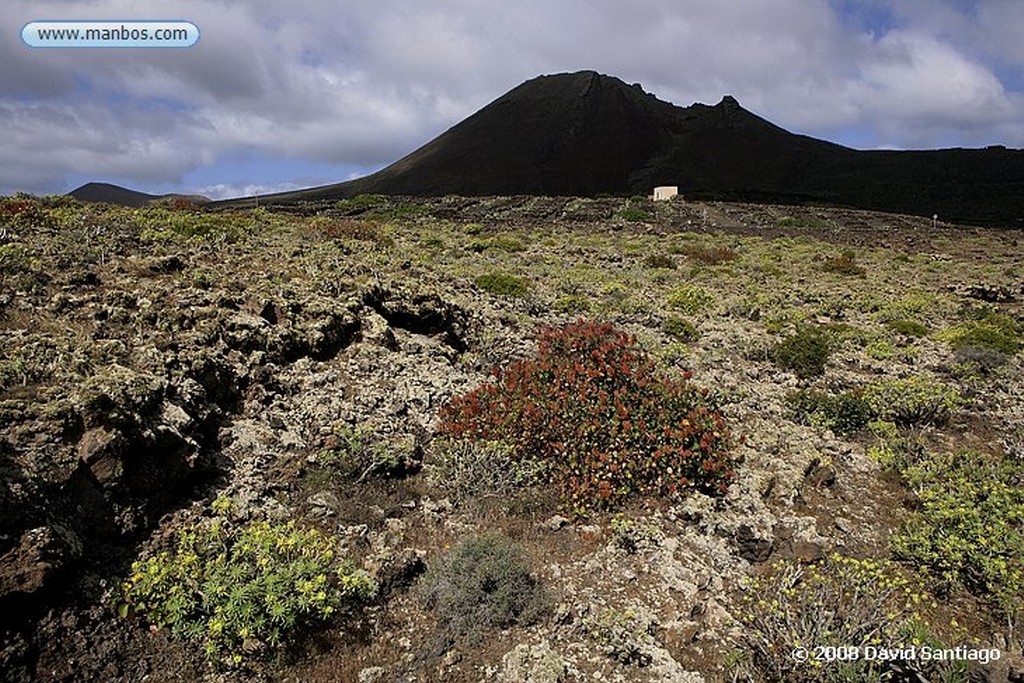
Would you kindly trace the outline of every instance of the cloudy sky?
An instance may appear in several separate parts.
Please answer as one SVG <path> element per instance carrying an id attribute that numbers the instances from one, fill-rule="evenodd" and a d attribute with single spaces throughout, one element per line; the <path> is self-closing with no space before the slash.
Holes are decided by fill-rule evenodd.
<path id="1" fill-rule="evenodd" d="M 102 180 L 149 192 L 196 192 L 218 198 L 337 182 L 382 168 L 520 83 L 539 74 L 592 69 L 633 82 L 674 104 L 717 103 L 725 93 L 734 95 L 744 107 L 788 129 L 860 148 L 980 147 L 995 144 L 1024 148 L 1024 0 L 520 0 L 502 3 L 483 0 L 0 0 L 0 192 L 63 193 L 89 180 Z M 27 47 L 20 38 L 24 24 L 42 19 L 184 19 L 201 28 L 200 42 L 185 49 L 48 49 Z"/>

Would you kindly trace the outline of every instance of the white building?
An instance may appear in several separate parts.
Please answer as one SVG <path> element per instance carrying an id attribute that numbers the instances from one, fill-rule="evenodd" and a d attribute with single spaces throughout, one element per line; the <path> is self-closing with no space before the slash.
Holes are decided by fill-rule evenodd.
<path id="1" fill-rule="evenodd" d="M 653 201 L 661 201 L 668 200 L 678 195 L 678 186 L 660 186 L 654 188 L 653 197 Z"/>

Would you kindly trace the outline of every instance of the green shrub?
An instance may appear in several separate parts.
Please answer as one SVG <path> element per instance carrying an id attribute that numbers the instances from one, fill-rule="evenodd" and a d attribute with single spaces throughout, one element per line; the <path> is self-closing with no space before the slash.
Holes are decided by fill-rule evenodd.
<path id="1" fill-rule="evenodd" d="M 334 205 L 334 211 L 341 213 L 361 213 L 371 209 L 386 207 L 390 200 L 384 195 L 361 194 L 351 198 L 337 201 Z"/>
<path id="2" fill-rule="evenodd" d="M 564 313 L 583 313 L 589 311 L 591 307 L 590 300 L 585 296 L 577 294 L 570 294 L 561 297 L 553 303 L 553 307 L 557 310 Z"/>
<path id="3" fill-rule="evenodd" d="M 657 631 L 657 624 L 649 620 L 641 620 L 633 610 L 600 609 L 585 615 L 581 624 L 587 633 L 610 658 L 622 664 L 643 667 L 650 665 L 653 660 L 653 651 L 659 646 L 654 637 Z"/>
<path id="4" fill-rule="evenodd" d="M 1020 343 L 1017 335 L 1004 329 L 982 325 L 970 326 L 955 337 L 951 346 L 958 350 L 966 348 L 978 348 L 996 351 L 1011 357 L 1019 351 Z"/>
<path id="5" fill-rule="evenodd" d="M 393 198 L 385 195 L 367 194 L 361 194 L 352 198 L 335 202 L 333 208 L 332 213 L 352 216 L 357 215 L 363 218 L 378 220 L 394 220 L 411 217 L 424 212 L 426 208 L 414 203 L 399 203 Z"/>
<path id="6" fill-rule="evenodd" d="M 616 214 L 619 219 L 631 222 L 644 222 L 652 220 L 654 217 L 652 213 L 646 210 L 635 207 L 627 206 L 620 209 Z"/>
<path id="7" fill-rule="evenodd" d="M 974 314 L 978 318 L 942 331 L 937 336 L 940 340 L 948 342 L 954 349 L 977 348 L 995 351 L 1012 357 L 1020 350 L 1021 344 L 1020 324 L 1009 315 L 983 310 Z"/>
<path id="8" fill-rule="evenodd" d="M 668 296 L 667 304 L 671 307 L 692 315 L 697 314 L 706 310 L 713 306 L 715 300 L 713 296 L 705 290 L 696 286 L 685 285 L 675 288 Z"/>
<path id="9" fill-rule="evenodd" d="M 262 520 L 237 528 L 219 519 L 209 524 L 189 526 L 178 532 L 176 548 L 133 563 L 132 574 L 122 586 L 119 614 L 140 616 L 157 628 L 168 628 L 175 638 L 201 643 L 209 660 L 237 667 L 247 657 L 279 650 L 290 643 L 302 628 L 331 617 L 339 608 L 371 598 L 377 589 L 371 577 L 337 558 L 334 541 L 315 529 L 300 529 L 292 523 L 273 525 Z"/>
<path id="10" fill-rule="evenodd" d="M 49 213 L 39 199 L 23 192 L 12 196 L 0 197 L 0 228 L 10 228 L 16 230 L 34 230 L 53 227 L 54 223 Z"/>
<path id="11" fill-rule="evenodd" d="M 307 229 L 324 238 L 335 240 L 353 240 L 371 243 L 381 247 L 391 247 L 394 243 L 393 239 L 387 235 L 377 223 L 371 221 L 347 218 L 337 219 L 322 216 L 311 219 L 306 225 Z"/>
<path id="12" fill-rule="evenodd" d="M 964 586 L 976 592 L 990 595 L 998 606 L 1012 618 L 1024 604 L 1024 486 L 1024 467 L 1021 463 L 991 457 L 972 450 L 954 454 L 931 454 L 908 466 L 902 473 L 920 500 L 920 509 L 892 538 L 893 550 L 898 556 L 928 567 L 946 587 Z"/>
<path id="13" fill-rule="evenodd" d="M 14 243 L 0 244 L 0 283 L 8 284 L 15 290 L 22 290 L 31 291 L 43 287 L 49 282 L 50 278 L 43 270 L 42 261 L 35 256 L 32 250 L 20 244 Z"/>
<path id="14" fill-rule="evenodd" d="M 782 368 L 791 371 L 799 377 L 805 379 L 822 375 L 831 352 L 831 346 L 828 334 L 824 331 L 810 326 L 800 326 L 794 334 L 780 341 L 771 352 L 774 361 Z"/>
<path id="15" fill-rule="evenodd" d="M 900 334 L 913 337 L 925 337 L 928 333 L 928 328 L 923 324 L 915 320 L 902 318 L 887 321 L 886 326 L 893 331 Z"/>
<path id="16" fill-rule="evenodd" d="M 528 282 L 524 279 L 510 274 L 498 272 L 491 272 L 478 276 L 475 280 L 475 284 L 482 289 L 494 295 L 518 297 L 525 295 L 528 290 Z"/>
<path id="17" fill-rule="evenodd" d="M 896 352 L 895 347 L 887 339 L 874 339 L 867 344 L 864 348 L 865 354 L 870 358 L 877 360 L 885 360 L 891 358 Z"/>
<path id="18" fill-rule="evenodd" d="M 537 356 L 495 371 L 495 380 L 451 401 L 440 413 L 439 431 L 457 439 L 502 440 L 514 445 L 520 458 L 527 454 L 551 462 L 553 479 L 561 486 L 567 506 L 581 516 L 594 507 L 611 507 L 634 495 L 670 495 L 693 488 L 722 494 L 733 478 L 730 439 L 722 416 L 706 392 L 688 384 L 689 372 L 674 380 L 658 374 L 652 361 L 636 346 L 635 339 L 609 325 L 580 321 L 560 329 L 547 329 L 541 335 Z"/>
<path id="19" fill-rule="evenodd" d="M 682 254 L 702 265 L 713 266 L 732 261 L 738 258 L 738 253 L 727 247 L 688 242 L 674 246 L 669 250 L 675 253 Z"/>
<path id="20" fill-rule="evenodd" d="M 921 461 L 926 455 L 927 450 L 923 438 L 919 435 L 910 435 L 902 432 L 895 423 L 882 420 L 873 420 L 868 423 L 868 428 L 878 439 L 877 444 L 868 448 L 867 455 L 879 463 L 888 470 L 901 475 L 908 468 Z"/>
<path id="21" fill-rule="evenodd" d="M 989 374 L 1010 361 L 1010 356 L 997 350 L 974 346 L 967 346 L 955 350 L 954 355 L 957 363 L 949 368 L 952 375 L 962 380 L 969 380 Z"/>
<path id="22" fill-rule="evenodd" d="M 426 606 L 437 618 L 444 636 L 449 641 L 462 638 L 471 643 L 478 642 L 487 629 L 529 624 L 537 620 L 549 609 L 550 601 L 547 593 L 532 573 L 528 557 L 511 539 L 495 534 L 468 537 L 430 564 L 417 589 Z"/>
<path id="23" fill-rule="evenodd" d="M 632 555 L 643 549 L 657 548 L 663 539 L 663 535 L 656 524 L 631 519 L 627 518 L 620 513 L 613 516 L 610 523 L 613 541 L 617 547 Z"/>
<path id="24" fill-rule="evenodd" d="M 781 218 L 777 221 L 778 227 L 793 227 L 819 229 L 831 227 L 829 221 L 816 215 L 806 214 L 794 216 L 786 216 Z"/>
<path id="25" fill-rule="evenodd" d="M 675 261 L 671 256 L 664 254 L 651 254 L 644 258 L 644 265 L 649 268 L 662 269 L 674 269 L 678 266 Z"/>
<path id="26" fill-rule="evenodd" d="M 668 317 L 663 324 L 663 330 L 667 333 L 679 339 L 684 342 L 692 342 L 697 341 L 700 337 L 700 333 L 696 326 L 690 321 L 676 317 Z"/>
<path id="27" fill-rule="evenodd" d="M 962 400 L 957 390 L 921 376 L 913 376 L 907 379 L 887 380 L 871 383 L 864 389 L 863 396 L 877 418 L 904 426 L 927 424 L 943 424 L 949 417 L 952 411 L 961 406 Z"/>
<path id="28" fill-rule="evenodd" d="M 343 479 L 354 479 L 361 481 L 369 477 L 398 477 L 416 470 L 418 466 L 415 444 L 408 440 L 393 438 L 380 438 L 368 429 L 339 426 L 334 429 L 326 447 L 317 454 L 313 478 L 328 481 Z"/>
<path id="29" fill-rule="evenodd" d="M 431 444 L 430 457 L 425 466 L 428 480 L 433 486 L 457 503 L 479 496 L 505 496 L 545 479 L 549 464 L 527 456 L 517 458 L 512 447 L 500 441 L 474 441 L 443 439 L 437 439 Z"/>
<path id="30" fill-rule="evenodd" d="M 800 423 L 829 428 L 838 435 L 847 435 L 862 430 L 873 418 L 873 412 L 868 402 L 856 392 L 847 392 L 834 396 L 821 392 L 810 390 L 801 390 L 788 394 L 787 401 L 794 417 Z"/>
<path id="31" fill-rule="evenodd" d="M 251 232 L 253 226 L 246 214 L 234 212 L 214 213 L 175 210 L 167 207 L 153 206 L 133 211 L 134 222 L 140 227 L 140 236 L 146 240 L 184 240 L 202 242 L 236 242 Z"/>
<path id="32" fill-rule="evenodd" d="M 851 251 L 845 251 L 838 256 L 827 259 L 824 263 L 822 267 L 824 271 L 846 275 L 860 277 L 864 277 L 866 273 L 865 269 L 855 262 L 855 253 Z"/>
<path id="33" fill-rule="evenodd" d="M 806 566 L 793 562 L 776 562 L 766 574 L 746 580 L 740 621 L 744 626 L 744 644 L 750 655 L 747 676 L 774 683 L 797 683 L 825 681 L 845 681 L 852 682 L 888 680 L 888 662 L 864 657 L 823 661 L 814 657 L 816 647 L 848 648 L 863 654 L 865 646 L 897 647 L 911 645 L 920 622 L 916 607 L 923 595 L 902 573 L 896 564 L 884 561 L 862 560 L 833 555 L 818 563 Z M 793 656 L 795 648 L 804 648 L 809 658 L 803 661 Z"/>
<path id="34" fill-rule="evenodd" d="M 33 257 L 32 253 L 29 249 L 22 245 L 14 243 L 0 244 L 0 275 L 15 275 L 34 270 L 39 267 L 38 261 Z"/>

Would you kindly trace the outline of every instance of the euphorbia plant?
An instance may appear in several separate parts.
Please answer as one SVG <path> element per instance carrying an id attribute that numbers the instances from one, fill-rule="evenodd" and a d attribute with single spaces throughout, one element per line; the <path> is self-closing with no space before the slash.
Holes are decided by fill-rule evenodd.
<path id="1" fill-rule="evenodd" d="M 692 489 L 723 494 L 734 476 L 730 451 L 731 439 L 723 418 L 706 391 L 691 385 L 688 371 L 674 378 L 658 371 L 651 359 L 638 347 L 634 337 L 614 328 L 610 323 L 579 321 L 561 328 L 542 330 L 536 356 L 493 371 L 493 380 L 450 402 L 441 412 L 440 431 L 455 438 L 501 440 L 515 445 L 519 453 L 552 460 L 551 476 L 558 482 L 570 509 L 580 515 L 595 507 L 613 507 L 632 495 L 673 495 Z"/>

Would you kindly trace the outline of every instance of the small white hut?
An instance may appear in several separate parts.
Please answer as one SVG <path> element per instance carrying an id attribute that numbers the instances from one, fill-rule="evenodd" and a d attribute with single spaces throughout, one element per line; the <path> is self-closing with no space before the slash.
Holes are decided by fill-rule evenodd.
<path id="1" fill-rule="evenodd" d="M 653 195 L 653 201 L 663 201 L 668 200 L 678 195 L 678 186 L 659 186 L 654 188 Z"/>

